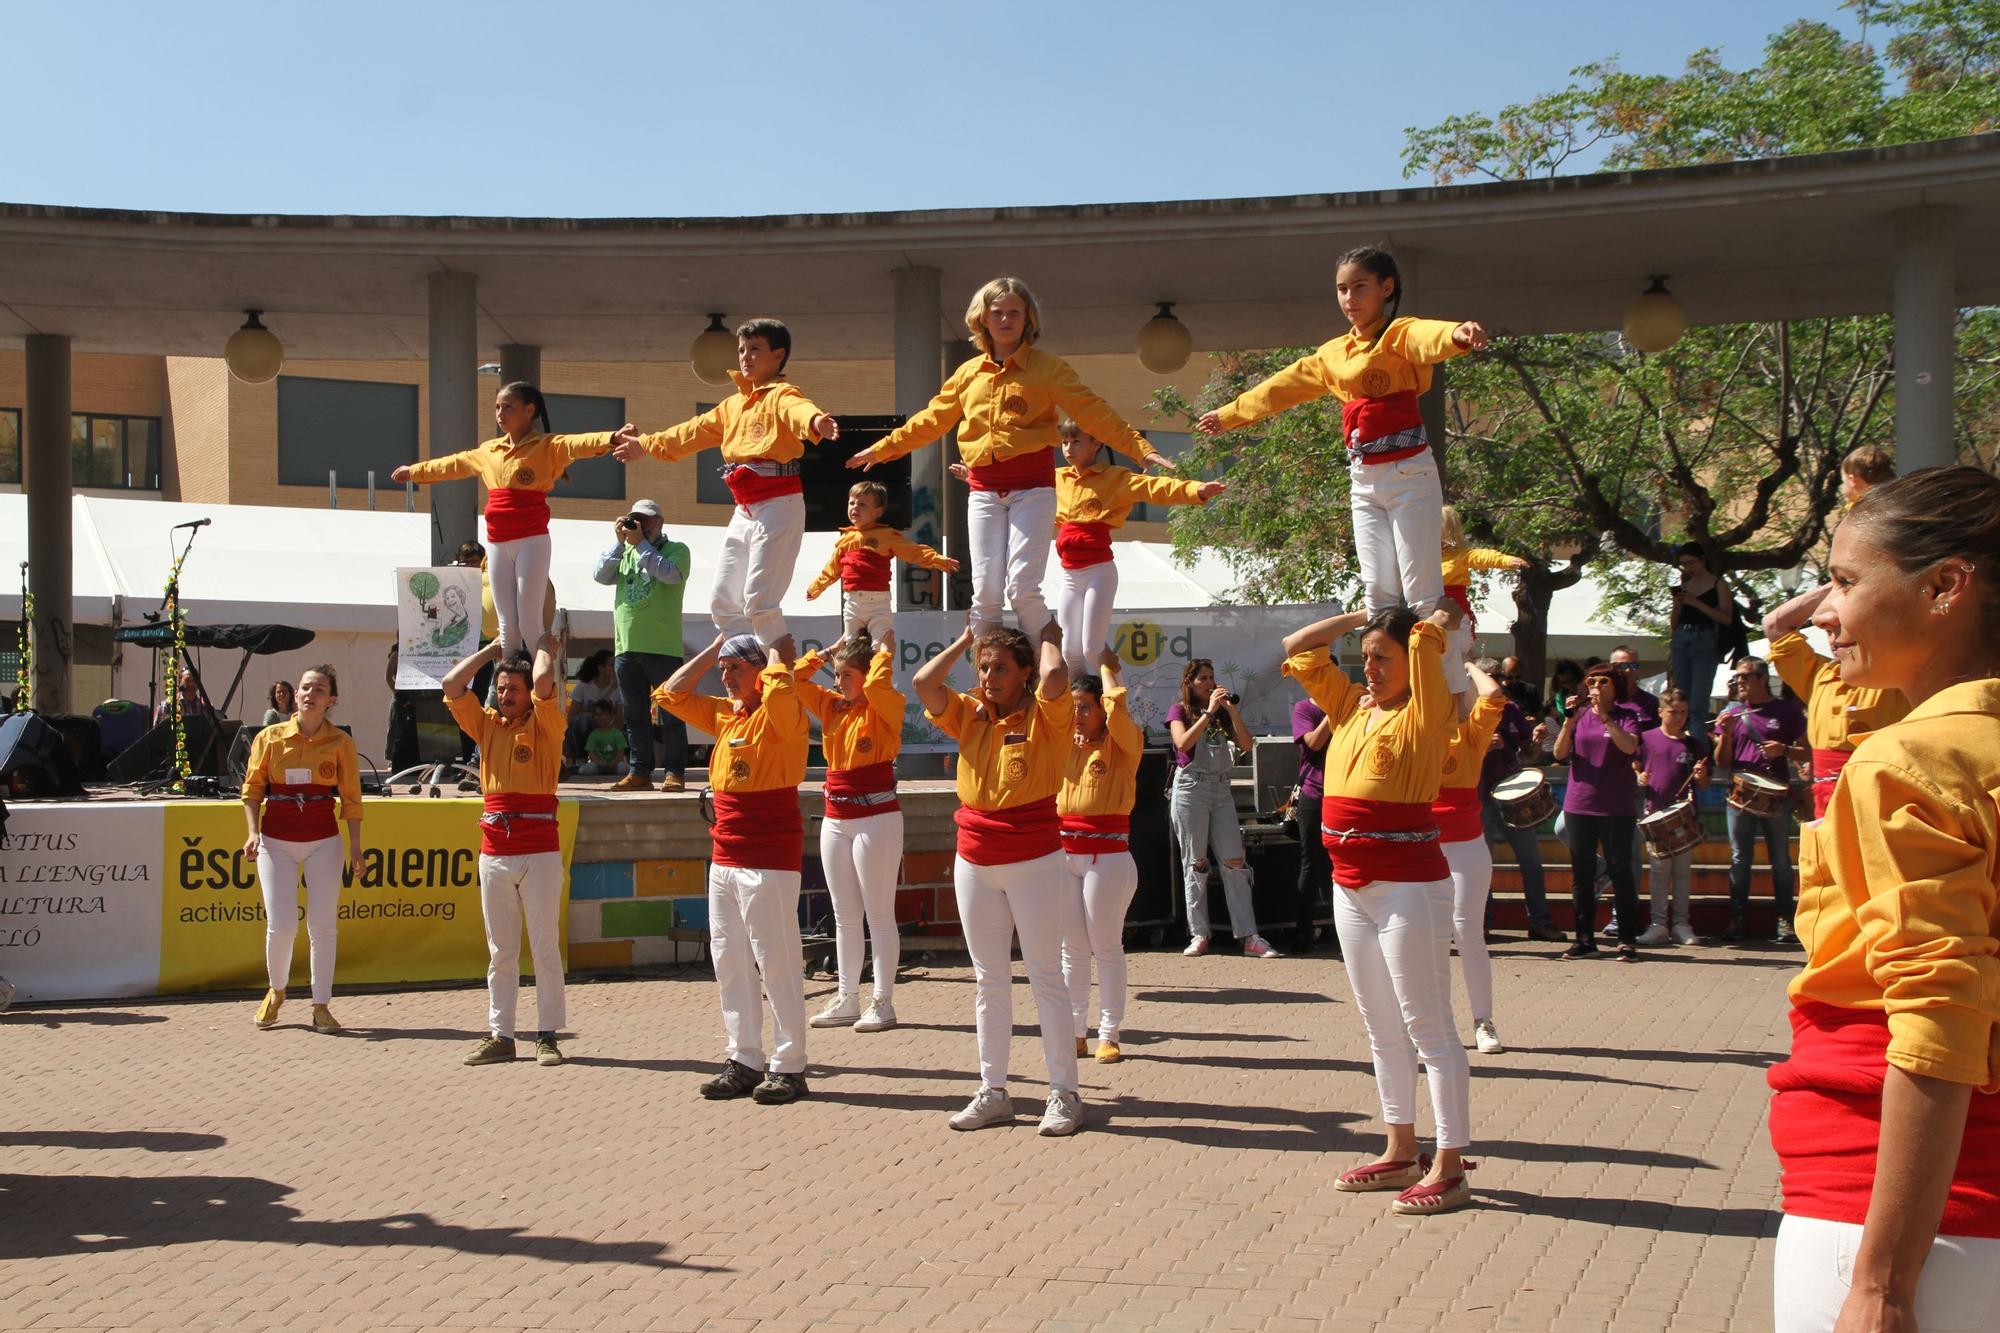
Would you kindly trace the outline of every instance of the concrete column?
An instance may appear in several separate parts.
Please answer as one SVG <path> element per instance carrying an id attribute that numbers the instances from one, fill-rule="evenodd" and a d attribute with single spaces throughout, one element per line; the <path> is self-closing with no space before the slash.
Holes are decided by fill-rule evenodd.
<path id="1" fill-rule="evenodd" d="M 944 495 L 944 544 L 940 549 L 960 562 L 960 572 L 947 576 L 948 594 L 946 610 L 968 611 L 972 604 L 972 584 L 968 524 L 969 486 L 942 472 Z M 979 347 L 968 338 L 946 340 L 942 347 L 942 366 L 952 370 L 979 354 Z M 942 469 L 952 462 L 960 461 L 956 434 L 955 430 L 941 443 L 938 467 Z"/>
<path id="2" fill-rule="evenodd" d="M 539 346 L 508 343 L 500 346 L 500 376 L 502 384 L 517 382 L 533 383 L 539 386 L 541 378 L 541 350 Z"/>
<path id="3" fill-rule="evenodd" d="M 69 337 L 37 334 L 25 338 L 25 437 L 23 478 L 27 509 L 29 588 L 36 607 L 32 623 L 33 705 L 42 713 L 70 713 L 74 641 L 73 628 L 72 500 L 73 476 L 71 445 L 71 346 Z"/>
<path id="4" fill-rule="evenodd" d="M 1953 383 L 1956 298 L 1956 216 L 1952 207 L 1932 206 L 1904 210 L 1895 216 L 1894 302 L 1895 452 L 1898 474 L 1955 462 Z"/>
<path id="5" fill-rule="evenodd" d="M 1431 387 L 1419 397 L 1418 403 L 1425 430 L 1437 461 L 1441 481 L 1449 492 L 1445 399 L 1448 363 L 1431 367 Z M 1435 318 L 1453 318 L 1448 312 L 1427 311 L 1420 304 L 1422 293 L 1420 252 L 1397 249 L 1396 253 L 1397 265 L 1403 279 L 1402 288 L 1403 293 L 1398 315 L 1416 315 Z"/>
<path id="6" fill-rule="evenodd" d="M 942 384 L 938 339 L 941 326 L 941 281 L 939 269 L 912 265 L 891 271 L 893 289 L 894 411 L 908 417 L 924 407 Z M 910 536 L 915 540 L 944 550 L 944 448 L 921 451 L 912 458 Z M 901 609 L 944 609 L 944 585 L 937 573 L 904 564 L 899 567 L 896 605 Z"/>
<path id="7" fill-rule="evenodd" d="M 430 456 L 436 457 L 475 447 L 483 438 L 477 399 L 478 342 L 475 274 L 441 271 L 428 277 L 428 400 Z M 449 564 L 460 543 L 477 539 L 478 483 L 474 478 L 429 486 L 432 563 Z"/>

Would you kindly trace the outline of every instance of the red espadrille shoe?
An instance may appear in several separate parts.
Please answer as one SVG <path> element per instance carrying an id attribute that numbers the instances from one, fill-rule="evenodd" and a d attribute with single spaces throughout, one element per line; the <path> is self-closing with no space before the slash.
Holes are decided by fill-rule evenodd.
<path id="1" fill-rule="evenodd" d="M 1465 1172 L 1476 1169 L 1477 1163 L 1465 1162 L 1463 1173 L 1429 1184 L 1415 1184 L 1401 1192 L 1391 1205 L 1392 1212 L 1403 1215 L 1426 1215 L 1456 1210 L 1470 1205 L 1474 1201 Z"/>
<path id="2" fill-rule="evenodd" d="M 1428 1169 L 1429 1158 L 1372 1163 L 1345 1171 L 1337 1177 L 1335 1189 L 1345 1192 L 1369 1192 L 1399 1189 L 1416 1184 Z"/>

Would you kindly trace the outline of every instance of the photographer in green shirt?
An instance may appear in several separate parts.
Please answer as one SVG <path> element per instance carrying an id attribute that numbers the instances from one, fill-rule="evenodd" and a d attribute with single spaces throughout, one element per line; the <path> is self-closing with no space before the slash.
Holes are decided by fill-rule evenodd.
<path id="1" fill-rule="evenodd" d="M 682 601 L 691 558 L 687 545 L 667 539 L 659 506 L 649 498 L 634 501 L 628 513 L 614 521 L 615 542 L 600 555 L 593 576 L 598 583 L 614 586 L 615 674 L 623 704 L 631 768 L 610 790 L 617 791 L 650 790 L 654 763 L 652 691 L 683 664 Z M 688 744 L 685 723 L 664 714 L 661 721 L 664 775 L 660 791 L 684 791 Z"/>

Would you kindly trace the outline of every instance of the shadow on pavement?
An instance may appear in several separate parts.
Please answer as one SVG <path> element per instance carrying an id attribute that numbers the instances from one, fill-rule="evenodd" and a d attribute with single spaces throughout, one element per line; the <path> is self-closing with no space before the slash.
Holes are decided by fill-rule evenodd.
<path id="1" fill-rule="evenodd" d="M 1330 1004 L 1339 1002 L 1322 993 L 1271 990 L 1239 987 L 1156 990 L 1135 993 L 1133 999 L 1174 1003 L 1236 1005 L 1241 1004 Z"/>
<path id="2" fill-rule="evenodd" d="M 0 1132 L 0 1147 L 62 1147 L 98 1150 L 139 1149 L 156 1152 L 189 1152 L 211 1150 L 222 1146 L 228 1141 L 221 1135 L 187 1132 L 136 1130 L 130 1131 L 29 1130 Z"/>
<path id="3" fill-rule="evenodd" d="M 1774 1237 L 1782 1214 L 1771 1209 L 1692 1206 L 1626 1198 L 1586 1198 L 1478 1188 L 1475 1180 L 1475 1193 L 1482 1207 L 1493 1210 L 1665 1232 L 1710 1236 Z"/>
<path id="4" fill-rule="evenodd" d="M 475 1254 L 525 1256 L 562 1264 L 622 1264 L 665 1269 L 731 1271 L 718 1266 L 683 1264 L 664 1257 L 665 1244 L 643 1241 L 607 1243 L 571 1237 L 532 1235 L 517 1227 L 471 1228 L 440 1222 L 421 1212 L 345 1221 L 310 1220 L 282 1202 L 293 1187 L 255 1177 L 193 1176 L 138 1178 L 103 1176 L 37 1176 L 0 1173 L 0 1259 L 38 1258 L 218 1241 L 363 1247 L 434 1247 Z"/>
<path id="5" fill-rule="evenodd" d="M 1359 1112 L 1159 1100 L 1151 1098 L 1123 1097 L 1086 1103 L 1087 1131 L 1118 1136 L 1167 1139 L 1188 1144 L 1221 1148 L 1313 1152 L 1360 1151 L 1366 1142 L 1379 1142 L 1379 1135 L 1356 1136 L 1342 1126 L 1369 1122 L 1369 1117 Z"/>
<path id="6" fill-rule="evenodd" d="M 1536 1046 L 1531 1053 L 1547 1056 L 1564 1056 L 1639 1061 L 1654 1061 L 1705 1064 L 1734 1064 L 1757 1068 L 1768 1068 L 1784 1058 L 1778 1053 L 1736 1050 L 1722 1051 L 1708 1051 L 1559 1047 Z"/>
<path id="7" fill-rule="evenodd" d="M 168 1022 L 167 1015 L 114 1010 L 95 1010 L 57 1011 L 18 1008 L 6 1014 L 0 1014 L 0 1025 L 13 1026 L 34 1025 L 52 1029 L 68 1026 L 114 1026 Z"/>

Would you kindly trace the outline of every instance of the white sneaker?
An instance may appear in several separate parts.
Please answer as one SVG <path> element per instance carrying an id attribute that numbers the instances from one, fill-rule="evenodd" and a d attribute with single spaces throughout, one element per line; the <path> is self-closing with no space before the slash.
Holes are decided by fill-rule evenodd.
<path id="1" fill-rule="evenodd" d="M 854 1026 L 856 1032 L 867 1033 L 884 1031 L 897 1026 L 897 1020 L 893 1005 L 889 999 L 879 997 L 872 1000 L 866 1011 Z"/>
<path id="2" fill-rule="evenodd" d="M 951 1117 L 949 1123 L 951 1129 L 963 1131 L 975 1130 L 997 1124 L 1010 1123 L 1016 1118 L 1010 1097 L 1004 1089 L 983 1087 L 965 1108 Z"/>
<path id="3" fill-rule="evenodd" d="M 1640 945 L 1649 946 L 1657 946 L 1667 944 L 1671 938 L 1668 928 L 1664 923 L 1656 922 L 1639 936 L 1636 942 Z"/>
<path id="4" fill-rule="evenodd" d="M 1210 949 L 1210 942 L 1207 936 L 1194 936 L 1183 951 L 1184 956 L 1197 957 L 1206 955 Z"/>
<path id="5" fill-rule="evenodd" d="M 1041 1136 L 1067 1136 L 1073 1134 L 1081 1127 L 1083 1115 L 1082 1106 L 1079 1094 L 1070 1090 L 1056 1089 L 1051 1091 L 1039 1128 Z"/>
<path id="6" fill-rule="evenodd" d="M 1260 935 L 1253 935 L 1243 945 L 1244 956 L 1256 958 L 1277 958 L 1283 956 Z"/>
<path id="7" fill-rule="evenodd" d="M 1491 1019 L 1475 1021 L 1475 1044 L 1479 1053 L 1488 1055 L 1504 1053 L 1506 1048 L 1498 1036 L 1496 1026 Z"/>
<path id="8" fill-rule="evenodd" d="M 819 1013 L 810 1020 L 810 1026 L 817 1028 L 852 1026 L 862 1017 L 862 1009 L 858 995 L 837 993 L 833 1000 Z"/>
<path id="9" fill-rule="evenodd" d="M 1671 929 L 1671 936 L 1676 943 L 1682 945 L 1692 945 L 1696 943 L 1697 937 L 1687 922 L 1683 921 L 1674 924 Z"/>

